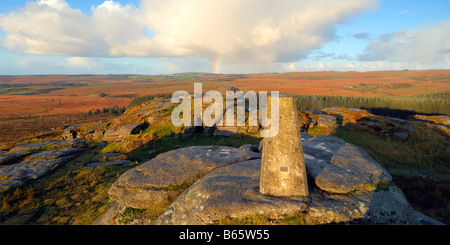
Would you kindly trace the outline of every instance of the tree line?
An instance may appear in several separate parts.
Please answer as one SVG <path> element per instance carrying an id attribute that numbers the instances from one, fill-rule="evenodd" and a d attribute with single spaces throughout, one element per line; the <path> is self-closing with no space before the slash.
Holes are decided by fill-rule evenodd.
<path id="1" fill-rule="evenodd" d="M 450 115 L 450 92 L 444 92 L 440 93 L 434 93 L 423 95 L 401 96 L 371 97 L 332 96 L 318 95 L 296 95 L 297 109 L 301 111 L 310 110 L 321 110 L 328 107 L 341 107 L 366 109 L 375 114 L 404 117 L 408 115 L 416 113 L 429 114 L 439 114 Z"/>
<path id="2" fill-rule="evenodd" d="M 107 108 L 97 109 L 92 109 L 90 110 L 85 114 L 90 115 L 97 115 L 101 113 L 104 114 L 116 115 L 120 115 L 124 113 L 126 111 L 126 107 L 119 107 L 118 105 L 114 105 Z"/>

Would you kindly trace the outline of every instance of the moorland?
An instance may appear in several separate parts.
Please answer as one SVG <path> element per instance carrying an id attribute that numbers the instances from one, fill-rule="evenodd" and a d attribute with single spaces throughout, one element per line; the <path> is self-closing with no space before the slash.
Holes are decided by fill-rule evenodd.
<path id="1" fill-rule="evenodd" d="M 450 70 L 427 70 L 421 71 L 404 70 L 400 71 L 356 72 L 312 72 L 245 74 L 184 73 L 164 75 L 64 75 L 0 76 L 0 150 L 7 150 L 19 144 L 40 142 L 51 139 L 60 139 L 61 135 L 68 126 L 102 121 L 107 122 L 116 118 L 127 109 L 135 107 L 158 96 L 168 98 L 177 90 L 184 90 L 193 93 L 193 83 L 202 82 L 203 92 L 231 85 L 244 91 L 278 91 L 282 93 L 297 95 L 297 108 L 302 112 L 340 106 L 344 107 L 365 109 L 373 114 L 395 119 L 391 121 L 376 118 L 366 123 L 362 128 L 360 124 L 345 124 L 332 134 L 361 147 L 375 160 L 389 171 L 396 185 L 400 187 L 414 208 L 444 223 L 449 223 L 448 198 L 450 191 L 449 133 L 421 121 L 409 120 L 415 115 L 450 115 Z M 77 169 L 73 164 L 56 168 L 56 172 L 27 185 L 11 189 L 4 193 L 6 203 L 2 203 L 2 213 L 10 217 L 46 217 L 54 223 L 67 224 L 77 220 L 84 225 L 92 222 L 91 218 L 105 212 L 108 188 L 126 168 L 121 168 L 112 171 L 108 168 L 102 168 L 91 171 Z M 173 149 L 175 145 L 218 144 L 237 146 L 247 143 L 257 144 L 260 139 L 244 137 L 221 139 L 199 136 L 192 141 L 185 142 L 178 138 L 163 138 L 172 127 L 150 127 L 145 131 L 162 140 L 150 141 L 159 144 L 159 153 Z M 405 141 L 388 136 L 388 129 L 397 119 L 406 120 L 414 129 Z M 57 198 L 66 202 L 61 209 L 46 211 L 42 208 L 32 208 L 38 203 Z M 148 156 L 141 157 L 142 152 L 136 151 L 129 156 L 141 163 L 148 160 Z M 78 211 L 74 211 L 81 203 L 96 203 L 97 198 L 102 200 L 97 206 L 90 205 Z M 74 195 L 74 188 L 66 185 L 87 186 Z M 59 191 L 57 196 L 49 192 L 49 187 Z M 92 152 L 102 146 L 95 142 Z M 320 135 L 318 131 L 309 130 L 308 133 Z M 84 196 L 83 202 L 74 197 Z M 446 126 L 441 122 L 434 122 L 439 126 Z M 104 148 L 113 148 L 113 143 Z M 27 224 L 35 219 L 26 219 Z M 40 215 L 31 214 L 26 212 L 35 212 Z M 154 146 L 148 146 L 145 151 Z M 90 188 L 96 191 L 86 191 Z"/>
<path id="2" fill-rule="evenodd" d="M 0 76 L 0 127 L 2 131 L 0 142 L 4 143 L 20 140 L 41 134 L 53 128 L 66 124 L 76 124 L 93 120 L 110 119 L 114 116 L 109 113 L 99 113 L 95 115 L 87 115 L 88 111 L 117 106 L 121 107 L 128 106 L 133 98 L 158 94 L 171 94 L 178 90 L 193 92 L 193 82 L 202 82 L 204 91 L 217 89 L 224 86 L 233 86 L 245 91 L 252 90 L 257 91 L 277 91 L 290 94 L 301 95 L 345 96 L 367 98 L 390 98 L 397 97 L 410 99 L 394 104 L 390 103 L 380 105 L 393 109 L 417 109 L 416 104 L 409 102 L 418 100 L 414 96 L 446 92 L 450 92 L 450 70 L 431 70 L 417 71 L 404 70 L 400 71 L 354 72 L 295 72 L 291 73 L 239 74 L 186 73 L 164 75 L 47 75 L 25 76 Z M 425 109 L 419 112 L 449 114 L 445 107 L 437 110 L 428 110 L 429 105 L 424 105 Z M 418 99 L 427 101 L 427 97 Z M 315 109 L 321 105 L 315 105 Z M 304 105 L 301 109 L 307 109 Z"/>

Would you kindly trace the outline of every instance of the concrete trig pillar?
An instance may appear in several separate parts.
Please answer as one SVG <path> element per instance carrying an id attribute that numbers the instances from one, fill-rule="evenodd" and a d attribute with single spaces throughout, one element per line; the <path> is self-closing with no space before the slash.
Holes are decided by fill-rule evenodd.
<path id="1" fill-rule="evenodd" d="M 295 98 L 290 96 L 279 96 L 279 133 L 274 137 L 270 137 L 264 138 L 261 165 L 260 188 L 260 193 L 267 195 L 283 197 L 308 196 L 308 186 L 300 133 L 297 111 L 295 103 Z M 271 100 L 268 97 L 268 102 Z M 272 103 L 266 103 L 269 105 Z"/>

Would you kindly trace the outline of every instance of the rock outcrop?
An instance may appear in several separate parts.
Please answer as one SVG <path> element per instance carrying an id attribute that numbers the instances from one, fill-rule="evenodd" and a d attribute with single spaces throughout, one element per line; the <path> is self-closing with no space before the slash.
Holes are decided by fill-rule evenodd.
<path id="1" fill-rule="evenodd" d="M 0 156 L 3 160 L 4 165 L 0 166 L 0 189 L 5 189 L 9 187 L 22 185 L 22 180 L 29 178 L 35 179 L 41 176 L 57 166 L 63 164 L 79 155 L 88 144 L 84 139 L 74 139 L 73 140 L 63 141 L 56 141 L 56 140 L 18 146 L 12 149 L 7 153 Z M 37 153 L 31 154 L 32 151 L 41 151 Z"/>
<path id="2" fill-rule="evenodd" d="M 26 151 L 39 151 L 45 149 L 61 149 L 75 147 L 84 148 L 89 146 L 89 144 L 84 139 L 80 139 L 76 138 L 78 139 L 66 140 L 51 140 L 37 143 L 29 144 L 25 144 L 19 145 L 9 150 L 7 153 L 14 153 Z"/>
<path id="3" fill-rule="evenodd" d="M 112 186 L 109 191 L 110 197 L 118 202 L 134 208 L 148 208 L 169 203 L 175 199 L 186 187 L 194 183 L 199 179 L 214 169 L 235 163 L 251 159 L 257 156 L 248 153 L 244 150 L 225 146 L 193 146 L 171 151 L 161 154 L 149 161 L 124 173 Z"/>
<path id="4" fill-rule="evenodd" d="M 133 164 L 134 164 L 134 162 L 127 160 L 110 160 L 112 161 L 94 162 L 90 163 L 85 166 L 88 167 L 98 167 L 111 165 L 118 166 L 127 166 Z"/>
<path id="5" fill-rule="evenodd" d="M 443 125 L 450 126 L 450 117 L 445 115 L 438 115 L 430 116 L 420 115 L 416 115 L 412 118 L 419 120 L 421 120 Z"/>
<path id="6" fill-rule="evenodd" d="M 358 123 L 358 121 L 375 116 L 366 110 L 354 108 L 336 107 L 329 107 L 322 110 L 308 110 L 304 112 L 299 112 L 300 126 L 303 132 L 309 132 L 315 135 L 326 135 L 333 134 L 341 125 L 345 125 L 349 123 L 354 124 Z"/>
<path id="7" fill-rule="evenodd" d="M 285 215 L 306 211 L 308 206 L 308 199 L 299 199 L 279 198 L 261 194 L 259 190 L 261 163 L 260 159 L 242 162 L 217 169 L 204 177 L 193 185 L 180 196 L 154 223 L 157 225 L 195 225 L 210 224 L 225 217 L 238 218 L 249 217 L 253 215 L 265 215 L 274 219 L 279 218 Z"/>
<path id="8" fill-rule="evenodd" d="M 242 218 L 258 215 L 273 219 L 300 214 L 307 224 L 351 223 L 366 224 L 438 224 L 440 223 L 413 210 L 400 189 L 395 186 L 390 175 L 362 149 L 333 136 L 312 136 L 302 132 L 303 155 L 306 168 L 308 197 L 277 197 L 261 194 L 261 153 L 264 148 L 269 151 L 267 145 L 244 145 L 238 148 L 223 146 L 199 146 L 185 147 L 177 145 L 175 150 L 161 154 L 150 160 L 125 172 L 110 188 L 109 194 L 115 205 L 108 214 L 117 215 L 117 209 L 167 209 L 155 220 L 139 220 L 136 224 L 210 224 L 225 218 Z M 66 163 L 83 152 L 89 145 L 85 139 L 93 139 L 105 146 L 107 142 L 123 146 L 119 151 L 115 147 L 112 151 L 129 152 L 163 136 L 178 138 L 181 134 L 181 128 L 157 131 L 151 131 L 160 126 L 170 124 L 170 111 L 176 105 L 165 99 L 155 99 L 137 107 L 128 109 L 125 114 L 109 122 L 89 123 L 66 128 L 62 136 L 64 140 L 52 140 L 31 144 L 22 144 L 0 154 L 0 190 L 23 184 L 25 180 L 39 178 L 58 166 Z M 329 133 L 348 123 L 401 140 L 410 140 L 406 132 L 415 131 L 406 120 L 373 116 L 365 110 L 332 107 L 323 110 L 300 113 L 300 127 L 304 130 L 318 129 Z M 184 136 L 189 137 L 197 133 L 224 137 L 239 133 L 258 135 L 260 127 L 237 126 L 223 127 L 199 127 L 184 127 Z M 130 166 L 138 163 L 127 159 L 126 155 L 118 153 L 105 153 L 93 155 L 97 149 L 91 148 L 88 163 L 84 166 L 93 168 L 108 165 Z M 438 117 L 432 126 L 449 128 L 445 117 Z M 288 146 L 281 144 L 274 147 L 284 151 Z M 235 88 L 225 88 L 220 92 L 235 91 Z M 149 151 L 144 145 L 141 150 Z M 148 152 L 154 155 L 154 148 Z M 145 128 L 150 125 L 158 127 Z M 281 166 L 280 171 L 287 170 Z"/>
<path id="9" fill-rule="evenodd" d="M 39 150 L 53 144 L 59 142 L 56 140 L 52 140 L 48 141 L 30 144 L 25 144 L 19 145 L 9 150 L 8 153 L 13 153 L 27 151 Z"/>
<path id="10" fill-rule="evenodd" d="M 260 194 L 259 189 L 261 162 L 257 155 L 252 158 L 241 154 L 257 151 L 258 147 L 249 145 L 241 147 L 239 155 L 244 156 L 227 161 L 221 160 L 223 156 L 234 155 L 238 149 L 217 147 L 215 151 L 208 146 L 195 149 L 191 147 L 178 149 L 161 155 L 152 160 L 125 173 L 111 188 L 110 193 L 111 197 L 121 204 L 114 207 L 151 208 L 157 197 L 167 203 L 174 202 L 155 220 L 136 220 L 135 224 L 210 224 L 226 218 L 243 218 L 257 215 L 275 219 L 301 214 L 307 224 L 353 223 L 362 224 L 439 224 L 441 223 L 413 210 L 401 191 L 391 180 L 391 176 L 362 149 L 333 136 L 323 136 L 315 137 L 302 133 L 302 141 L 309 180 L 309 196 L 305 198 L 296 198 L 276 197 Z M 193 184 L 185 190 L 171 190 L 169 186 L 179 186 L 186 183 Z M 204 165 L 207 158 L 211 160 L 206 171 L 199 172 L 197 165 Z M 113 208 L 108 215 L 114 218 L 114 212 L 119 212 Z M 100 224 L 105 223 L 110 224 L 111 219 L 104 219 Z"/>
<path id="11" fill-rule="evenodd" d="M 317 136 L 303 141 L 303 147 L 305 160 L 309 175 L 315 180 L 315 185 L 326 192 L 340 194 L 347 194 L 357 190 L 375 190 L 377 184 L 383 182 L 389 183 L 392 179 L 389 173 L 385 170 L 376 162 L 362 149 L 354 145 L 347 143 L 341 139 L 333 136 Z"/>
<path id="12" fill-rule="evenodd" d="M 144 126 L 144 123 L 131 123 L 133 124 L 128 124 L 124 126 L 118 127 L 114 127 L 107 130 L 105 132 L 103 136 L 102 140 L 106 142 L 120 141 L 125 139 L 134 134 L 138 134 Z"/>
<path id="13" fill-rule="evenodd" d="M 77 130 L 77 126 L 69 126 L 71 127 L 66 128 L 63 133 L 62 138 L 62 140 L 73 140 L 73 139 L 77 138 L 78 133 Z"/>
<path id="14" fill-rule="evenodd" d="M 86 167 L 98 167 L 110 165 L 121 166 L 127 166 L 133 164 L 134 164 L 134 162 L 129 160 L 126 160 L 127 156 L 125 154 L 117 153 L 99 153 L 94 156 L 92 160 L 93 162 L 87 164 Z"/>
<path id="15" fill-rule="evenodd" d="M 299 124 L 301 128 L 305 131 L 305 130 L 310 131 L 316 131 L 317 134 L 326 135 L 334 133 L 339 127 L 339 124 L 336 116 L 326 114 L 320 111 L 307 111 L 303 113 L 301 111 L 299 117 L 300 120 Z"/>
<path id="16" fill-rule="evenodd" d="M 413 119 L 423 121 L 428 122 L 428 125 L 439 129 L 450 135 L 450 117 L 445 115 L 438 115 L 430 116 L 420 115 L 416 115 L 412 117 Z"/>
<path id="17" fill-rule="evenodd" d="M 170 123 L 171 111 L 178 104 L 173 104 L 170 99 L 155 98 L 140 105 L 126 110 L 124 114 L 117 118 L 111 121 L 111 128 L 119 128 L 131 124 L 142 123 L 146 124 L 163 123 Z"/>
<path id="18" fill-rule="evenodd" d="M 31 154 L 31 151 L 20 151 L 22 152 L 18 152 L 6 153 L 2 155 L 0 155 L 0 166 L 3 165 L 10 165 L 18 162 L 24 158 L 25 157 Z"/>
<path id="19" fill-rule="evenodd" d="M 405 141 L 409 139 L 410 133 L 415 131 L 408 120 L 398 118 L 378 116 L 370 113 L 366 110 L 353 108 L 337 107 L 330 107 L 322 110 L 308 110 L 304 112 L 299 112 L 299 124 L 302 132 L 306 132 L 316 136 L 321 135 L 329 135 L 334 133 L 341 127 L 354 127 L 378 135 L 391 137 L 396 140 Z M 447 116 L 433 116 L 429 117 L 420 115 L 416 115 L 412 120 L 419 120 L 429 122 L 429 126 L 438 128 L 450 134 L 450 127 L 440 124 L 431 123 L 431 120 L 436 120 L 435 123 L 444 123 Z"/>
<path id="20" fill-rule="evenodd" d="M 354 108 L 336 107 L 330 107 L 322 110 L 322 112 L 324 112 L 333 115 L 337 115 L 341 117 L 342 119 L 342 124 L 344 125 L 348 123 L 353 123 L 354 125 L 358 121 L 364 118 L 374 116 L 374 115 L 370 113 L 366 110 Z"/>

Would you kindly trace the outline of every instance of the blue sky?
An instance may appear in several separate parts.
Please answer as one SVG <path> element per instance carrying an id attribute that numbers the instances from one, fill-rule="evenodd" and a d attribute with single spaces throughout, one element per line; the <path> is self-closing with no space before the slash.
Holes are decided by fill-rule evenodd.
<path id="1" fill-rule="evenodd" d="M 236 0 L 219 1 L 207 0 L 117 0 L 113 1 L 95 0 L 1 0 L 0 8 L 0 75 L 38 74 L 105 74 L 116 73 L 139 74 L 162 74 L 182 72 L 213 72 L 215 60 L 220 60 L 219 73 L 247 73 L 332 70 L 345 71 L 395 70 L 400 69 L 450 69 L 450 1 L 444 0 L 423 1 L 411 0 L 347 0 L 335 1 L 331 0 L 313 1 L 287 0 L 283 1 L 255 0 L 242 1 Z"/>

